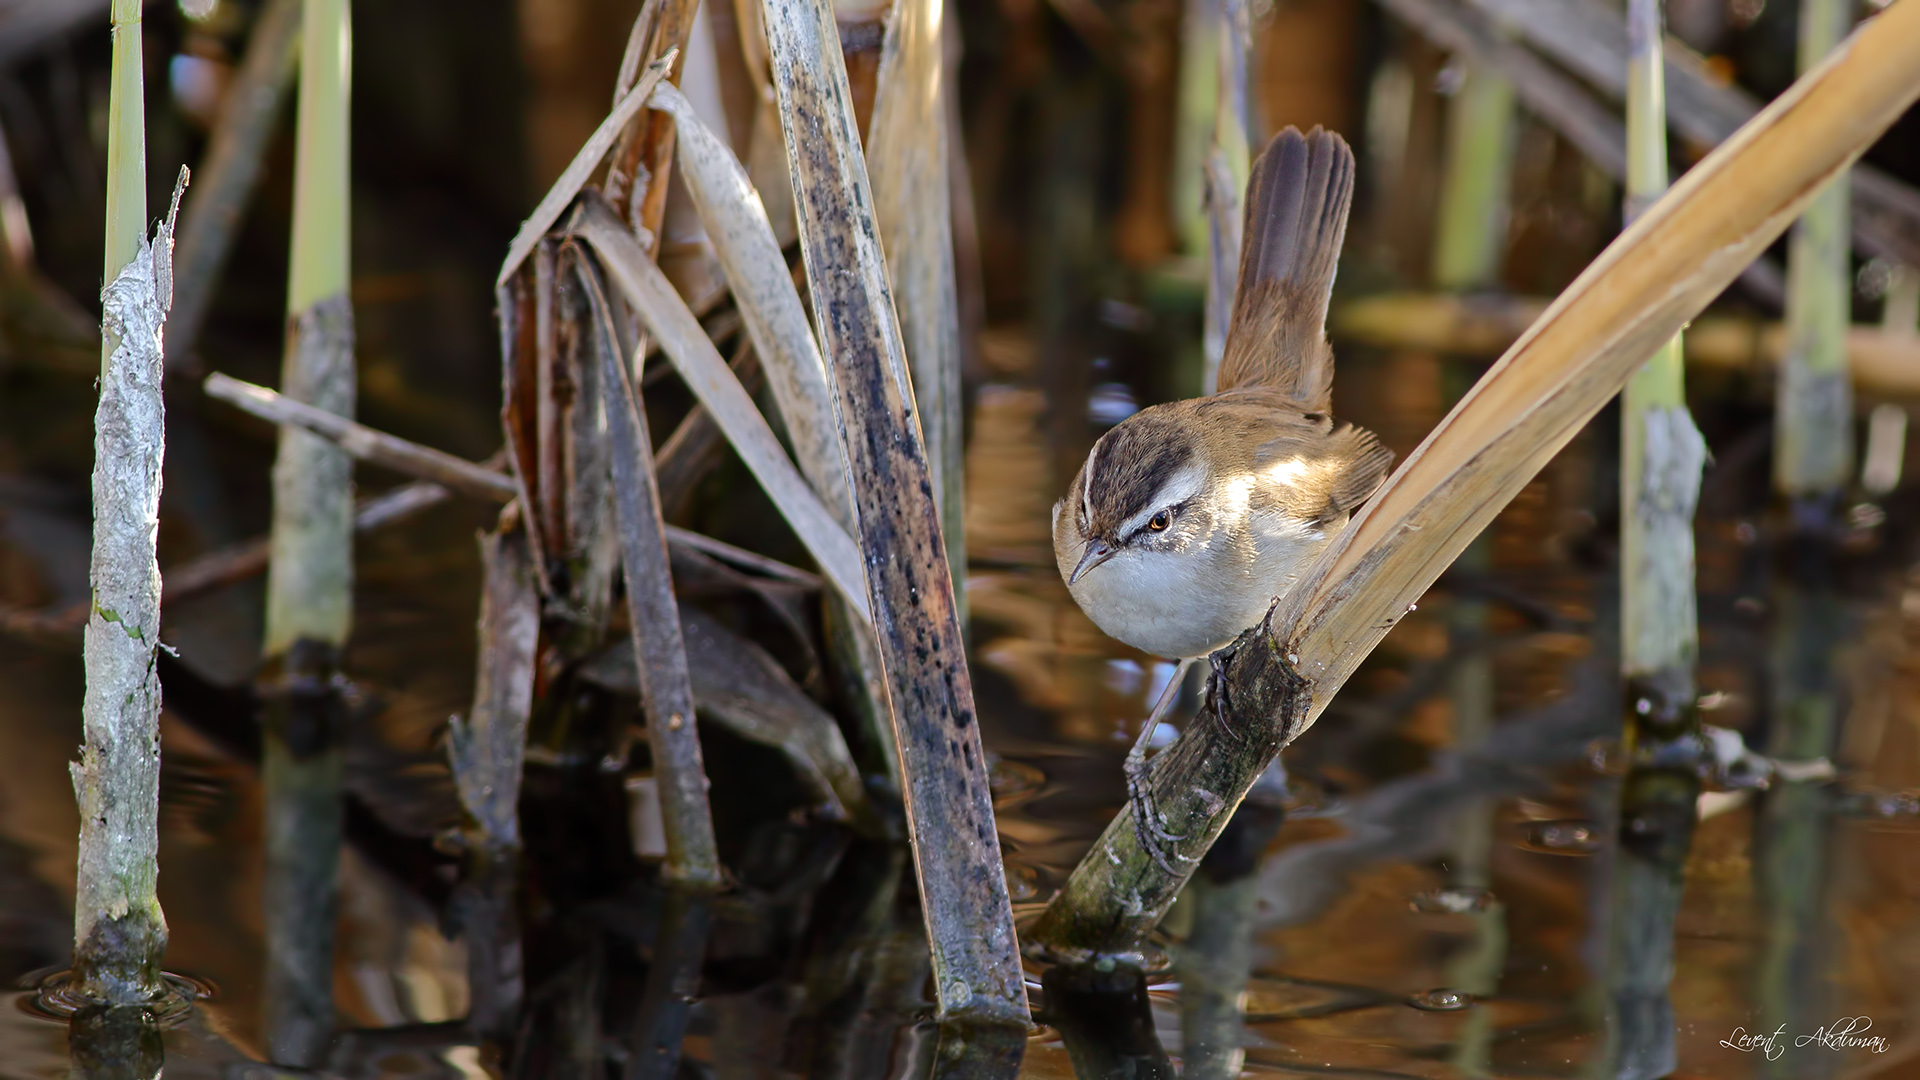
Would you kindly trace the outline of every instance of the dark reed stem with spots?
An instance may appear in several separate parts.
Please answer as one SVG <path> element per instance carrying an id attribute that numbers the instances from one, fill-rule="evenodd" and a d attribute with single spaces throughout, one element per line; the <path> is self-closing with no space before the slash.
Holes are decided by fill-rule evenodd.
<path id="1" fill-rule="evenodd" d="M 1920 7 L 1895 6 L 1859 30 L 1837 56 L 1804 77 L 1746 129 L 1706 158 L 1607 249 L 1389 478 L 1378 494 L 1328 546 L 1264 622 L 1217 655 L 1202 715 L 1179 743 L 1155 759 L 1145 784 L 1171 842 L 1144 844 L 1133 811 L 1118 814 L 1032 929 L 1035 942 L 1066 954 L 1136 953 L 1271 756 L 1320 714 L 1361 661 L 1504 505 L 1582 428 L 1657 347 L 1669 340 L 1782 232 L 1824 182 L 1838 175 L 1920 95 Z"/>
<path id="2" fill-rule="evenodd" d="M 765 14 L 812 304 L 833 377 L 837 410 L 850 468 L 868 594 L 886 674 L 914 854 L 933 957 L 936 996 L 942 1018 L 1026 1023 L 1026 998 L 968 669 L 928 460 L 920 437 L 848 84 L 832 12 L 825 0 L 768 0 Z"/>

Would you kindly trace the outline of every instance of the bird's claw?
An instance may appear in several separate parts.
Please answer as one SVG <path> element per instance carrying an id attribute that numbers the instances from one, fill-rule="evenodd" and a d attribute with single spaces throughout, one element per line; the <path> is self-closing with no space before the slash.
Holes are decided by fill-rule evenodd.
<path id="1" fill-rule="evenodd" d="M 1129 801 L 1141 846 L 1160 869 L 1171 877 L 1180 875 L 1173 861 L 1192 862 L 1191 858 L 1171 849 L 1179 842 L 1187 838 L 1187 834 L 1173 832 L 1164 827 L 1146 782 L 1149 767 L 1143 755 L 1130 754 L 1123 767 L 1127 783 Z"/>

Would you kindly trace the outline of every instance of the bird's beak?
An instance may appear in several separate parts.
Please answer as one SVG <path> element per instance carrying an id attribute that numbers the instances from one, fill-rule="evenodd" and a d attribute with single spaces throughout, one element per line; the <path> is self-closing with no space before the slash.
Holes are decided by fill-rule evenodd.
<path id="1" fill-rule="evenodd" d="M 1117 551 L 1099 538 L 1087 541 L 1082 558 L 1068 579 L 1067 585 L 1071 586 L 1087 573 L 1112 557 Z"/>

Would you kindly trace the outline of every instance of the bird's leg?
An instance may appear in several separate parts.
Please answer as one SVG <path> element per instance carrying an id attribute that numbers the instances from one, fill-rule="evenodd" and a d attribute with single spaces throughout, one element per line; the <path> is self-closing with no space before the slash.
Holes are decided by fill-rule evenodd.
<path id="1" fill-rule="evenodd" d="M 1183 658 L 1179 663 L 1142 728 L 1123 765 L 1131 807 L 1143 846 L 1161 869 L 1171 875 L 1177 874 L 1163 847 L 1185 838 L 1184 834 L 1174 834 L 1165 828 L 1145 781 L 1148 769 L 1146 751 L 1162 717 L 1176 700 L 1192 660 Z"/>

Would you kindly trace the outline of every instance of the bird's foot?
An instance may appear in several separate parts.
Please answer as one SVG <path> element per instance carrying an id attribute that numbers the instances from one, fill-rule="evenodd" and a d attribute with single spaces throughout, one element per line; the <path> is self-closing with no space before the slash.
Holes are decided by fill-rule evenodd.
<path id="1" fill-rule="evenodd" d="M 1238 741 L 1243 741 L 1227 719 L 1231 713 L 1230 688 L 1226 667 L 1232 656 L 1231 649 L 1222 649 L 1209 656 L 1210 671 L 1208 676 L 1207 699 L 1211 704 L 1214 715 L 1223 730 Z"/>
<path id="2" fill-rule="evenodd" d="M 1187 838 L 1187 834 L 1173 832 L 1165 827 L 1164 819 L 1155 805 L 1147 780 L 1149 768 L 1143 755 L 1130 754 L 1123 767 L 1127 783 L 1129 801 L 1141 846 L 1160 869 L 1170 876 L 1180 876 L 1173 861 L 1192 863 L 1193 859 L 1173 849 L 1174 845 Z"/>

